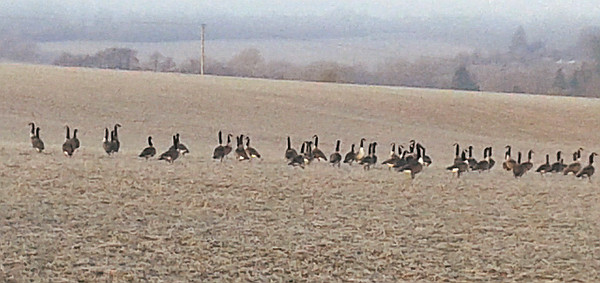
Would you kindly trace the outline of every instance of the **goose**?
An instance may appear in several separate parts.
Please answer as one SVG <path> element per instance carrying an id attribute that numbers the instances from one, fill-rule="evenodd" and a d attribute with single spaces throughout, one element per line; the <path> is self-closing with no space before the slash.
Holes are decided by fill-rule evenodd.
<path id="1" fill-rule="evenodd" d="M 404 158 L 405 158 L 407 162 L 413 160 L 411 159 L 415 159 L 417 155 L 417 153 L 415 153 L 415 145 L 416 141 L 414 140 L 410 140 L 409 143 L 409 147 L 408 152 L 404 154 Z"/>
<path id="2" fill-rule="evenodd" d="M 74 146 L 70 137 L 70 130 L 68 126 L 66 126 L 66 139 L 62 146 L 63 154 L 64 152 L 65 156 L 72 157 L 74 150 Z"/>
<path id="3" fill-rule="evenodd" d="M 300 154 L 298 154 L 292 158 L 288 164 L 288 165 L 294 166 L 299 166 L 304 169 L 304 165 L 305 163 L 304 159 L 305 143 L 302 143 L 300 151 Z"/>
<path id="4" fill-rule="evenodd" d="M 468 156 L 467 161 L 469 165 L 470 170 L 475 170 L 477 165 L 477 162 L 475 158 L 473 158 L 472 153 L 473 146 L 469 145 L 471 146 L 468 146 Z"/>
<path id="5" fill-rule="evenodd" d="M 421 159 L 422 159 L 421 163 L 427 167 L 432 163 L 432 159 L 427 155 L 426 154 L 426 150 L 424 146 L 423 146 L 419 143 L 417 143 L 417 150 L 419 150 L 420 148 L 421 154 Z"/>
<path id="6" fill-rule="evenodd" d="M 410 156 L 410 154 L 408 150 L 404 150 L 400 155 L 398 161 L 397 159 L 392 167 L 393 168 L 397 170 L 398 170 L 407 164 L 408 164 L 409 161 L 414 160 L 414 157 Z M 411 157 L 410 159 L 407 157 Z"/>
<path id="7" fill-rule="evenodd" d="M 366 170 L 369 169 L 368 164 L 369 166 L 372 160 L 372 149 L 373 143 L 370 143 L 368 147 L 367 155 L 361 159 L 362 160 L 358 163 L 361 165 L 365 165 L 364 166 L 363 168 Z"/>
<path id="8" fill-rule="evenodd" d="M 176 133 L 177 142 L 177 146 L 176 150 L 177 148 L 183 157 L 184 156 L 190 152 L 188 148 L 182 143 L 180 141 L 180 134 L 178 133 Z M 175 147 L 175 145 L 170 146 L 173 147 Z"/>
<path id="9" fill-rule="evenodd" d="M 459 156 L 459 161 L 455 159 L 453 165 L 447 167 L 446 170 L 450 171 L 457 174 L 457 178 L 460 178 L 460 175 L 468 170 L 468 164 L 465 151 L 462 151 L 460 158 Z"/>
<path id="10" fill-rule="evenodd" d="M 492 147 L 489 147 L 487 148 L 488 152 L 487 157 L 488 155 L 488 160 L 489 166 L 488 171 L 492 169 L 493 168 L 495 164 L 495 160 L 492 157 Z"/>
<path id="11" fill-rule="evenodd" d="M 305 141 L 306 145 L 306 151 L 304 155 L 304 164 L 307 165 L 311 163 L 313 161 L 314 157 L 313 153 L 312 152 L 312 141 Z"/>
<path id="12" fill-rule="evenodd" d="M 551 172 L 556 173 L 563 172 L 567 165 L 563 163 L 565 162 L 564 161 L 561 157 L 562 152 L 558 150 L 557 155 L 557 161 L 551 165 Z"/>
<path id="13" fill-rule="evenodd" d="M 105 128 L 105 134 L 103 140 L 103 148 L 108 155 L 110 155 L 112 152 L 111 142 L 109 140 L 109 132 L 108 128 Z"/>
<path id="14" fill-rule="evenodd" d="M 410 174 L 412 180 L 413 178 L 414 180 L 415 175 L 421 172 L 423 168 L 423 163 L 422 165 L 423 160 L 421 155 L 421 151 L 417 146 L 416 152 L 417 156 L 416 157 L 409 160 L 406 165 L 405 165 L 398 170 L 407 174 Z"/>
<path id="15" fill-rule="evenodd" d="M 35 133 L 32 135 L 30 132 L 31 138 L 30 136 L 31 140 L 32 146 L 36 151 L 41 153 L 45 148 L 44 144 L 39 135 L 40 129 L 38 126 L 35 130 Z M 32 126 L 33 127 L 35 126 L 32 121 L 32 123 L 30 123 Z M 32 131 L 33 133 L 33 128 Z"/>
<path id="16" fill-rule="evenodd" d="M 30 139 L 34 139 L 36 134 L 35 135 L 35 131 L 36 129 L 35 124 L 34 122 L 30 122 L 29 124 L 28 122 L 28 126 L 31 126 L 30 135 Z"/>
<path id="17" fill-rule="evenodd" d="M 476 165 L 474 170 L 476 170 L 479 172 L 487 170 L 489 170 L 489 163 L 487 154 L 488 150 L 488 148 L 485 148 L 483 152 L 483 160 L 482 160 L 476 163 L 478 164 Z"/>
<path id="18" fill-rule="evenodd" d="M 224 147 L 224 157 L 225 157 L 232 152 L 231 140 L 231 136 L 232 138 L 233 136 L 231 133 L 227 135 L 227 142 L 225 146 Z"/>
<path id="19" fill-rule="evenodd" d="M 261 158 L 261 156 L 258 151 L 254 148 L 250 146 L 250 137 L 246 136 L 246 147 L 245 149 L 247 153 L 248 157 L 253 158 Z"/>
<path id="20" fill-rule="evenodd" d="M 361 138 L 360 143 L 360 145 L 358 151 L 355 155 L 355 160 L 356 162 L 360 162 L 365 156 L 364 143 L 366 140 L 365 138 Z"/>
<path id="21" fill-rule="evenodd" d="M 243 143 L 243 139 L 244 135 L 239 135 L 241 136 L 236 137 L 237 141 L 237 146 L 235 150 L 235 155 L 237 160 L 241 161 L 250 159 L 247 154 L 245 149 L 244 148 Z"/>
<path id="22" fill-rule="evenodd" d="M 115 138 L 115 132 L 113 129 L 110 134 L 110 152 L 114 154 L 114 153 L 118 152 L 118 150 L 120 147 L 120 143 L 118 139 L 119 138 Z"/>
<path id="23" fill-rule="evenodd" d="M 598 154 L 594 152 L 592 152 L 589 157 L 589 164 L 582 169 L 577 173 L 576 177 L 585 177 L 587 176 L 589 181 L 591 182 L 591 177 L 594 173 L 595 170 L 593 164 L 593 157 Z"/>
<path id="24" fill-rule="evenodd" d="M 158 160 L 164 160 L 168 162 L 168 163 L 172 163 L 178 158 L 180 154 L 180 150 L 178 144 L 179 144 L 179 140 L 177 136 L 175 134 L 173 137 L 173 145 L 165 152 L 161 154 Z"/>
<path id="25" fill-rule="evenodd" d="M 148 142 L 148 147 L 144 148 L 140 154 L 139 153 L 139 157 L 142 157 L 148 160 L 148 158 L 152 157 L 156 154 L 156 150 L 153 145 L 151 136 L 148 136 L 147 140 Z"/>
<path id="26" fill-rule="evenodd" d="M 342 160 L 341 154 L 339 152 L 340 145 L 341 141 L 337 139 L 336 144 L 335 152 L 330 155 L 330 157 L 329 161 L 332 165 L 333 166 L 337 165 L 339 167 Z"/>
<path id="27" fill-rule="evenodd" d="M 113 132 L 112 130 L 111 133 L 111 144 L 112 142 L 111 148 L 112 152 L 118 152 L 120 148 L 120 142 L 118 136 L 118 128 L 122 126 L 118 123 L 117 122 L 114 126 Z"/>
<path id="28" fill-rule="evenodd" d="M 502 165 L 503 165 L 503 168 L 507 171 L 511 171 L 513 168 L 517 163 L 514 159 L 511 158 L 511 147 L 512 146 L 508 145 L 505 147 L 507 150 L 505 154 L 505 160 Z"/>
<path id="29" fill-rule="evenodd" d="M 316 135 L 313 136 L 314 140 L 314 145 L 312 149 L 312 154 L 313 158 L 318 160 L 319 161 L 322 159 L 326 161 L 327 161 L 327 159 L 325 155 L 318 147 L 318 136 Z"/>
<path id="30" fill-rule="evenodd" d="M 225 148 L 222 144 L 222 131 L 219 131 L 218 133 L 218 137 L 219 145 L 214 149 L 212 158 L 215 159 L 220 159 L 221 163 L 222 162 L 225 155 L 224 150 L 225 152 Z"/>
<path id="31" fill-rule="evenodd" d="M 580 149 L 573 153 L 573 160 L 574 162 L 570 164 L 564 169 L 563 173 L 564 175 L 568 175 L 570 173 L 576 174 L 581 170 L 582 166 L 580 160 L 581 156 L 581 152 L 582 148 L 580 148 Z"/>
<path id="32" fill-rule="evenodd" d="M 369 170 L 371 166 L 372 165 L 376 164 L 377 160 L 377 156 L 375 154 L 375 150 L 377 143 L 378 142 L 374 142 L 369 144 L 368 153 L 368 155 L 363 158 L 360 163 L 362 165 L 364 165 L 364 170 Z"/>
<path id="33" fill-rule="evenodd" d="M 521 152 L 518 152 L 518 159 L 517 163 L 513 166 L 512 171 L 513 169 L 513 174 L 515 178 L 518 178 L 524 175 L 527 171 L 521 162 L 521 156 L 522 158 Z"/>
<path id="34" fill-rule="evenodd" d="M 285 152 L 285 158 L 290 161 L 295 158 L 298 154 L 296 150 L 291 147 L 291 139 L 289 135 L 287 138 L 287 148 Z"/>
<path id="35" fill-rule="evenodd" d="M 549 154 L 546 154 L 546 162 L 538 167 L 536 171 L 537 172 L 541 174 L 542 176 L 546 173 L 548 173 L 552 171 L 552 167 L 549 162 Z"/>
<path id="36" fill-rule="evenodd" d="M 78 129 L 74 129 L 73 132 L 73 137 L 71 139 L 73 144 L 74 150 L 78 149 L 80 146 L 80 142 L 78 138 L 77 139 L 77 135 Z"/>
<path id="37" fill-rule="evenodd" d="M 525 169 L 527 171 L 531 170 L 533 166 L 532 161 L 531 163 L 532 155 L 534 152 L 533 150 L 529 150 L 528 155 L 528 160 L 526 162 L 522 163 L 522 165 Z"/>
<path id="38" fill-rule="evenodd" d="M 354 152 L 355 148 L 355 144 L 352 144 L 351 146 L 351 150 L 347 153 L 346 154 L 344 158 L 344 163 L 348 163 L 350 166 L 356 159 L 356 153 Z"/>
<path id="39" fill-rule="evenodd" d="M 395 153 L 395 143 L 391 143 L 392 148 L 390 152 L 390 158 L 382 162 L 383 165 L 387 165 L 389 167 L 390 171 L 391 169 L 394 165 L 400 158 L 400 156 L 399 155 Z M 401 144 L 400 146 L 399 144 L 398 149 L 401 155 Z"/>
<path id="40" fill-rule="evenodd" d="M 461 156 L 460 147 L 458 143 L 454 143 L 453 146 L 455 146 L 455 153 L 454 164 L 459 164 L 464 162 L 464 160 Z"/>

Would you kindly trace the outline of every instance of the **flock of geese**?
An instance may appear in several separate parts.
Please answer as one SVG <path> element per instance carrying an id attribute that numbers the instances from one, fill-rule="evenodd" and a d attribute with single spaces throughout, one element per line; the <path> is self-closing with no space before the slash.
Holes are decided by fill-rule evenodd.
<path id="1" fill-rule="evenodd" d="M 287 148 L 285 152 L 285 158 L 289 161 L 288 165 L 302 167 L 311 164 L 314 160 L 321 161 L 329 161 L 334 166 L 340 167 L 342 162 L 351 165 L 355 162 L 363 166 L 364 170 L 368 170 L 378 162 L 376 151 L 377 142 L 369 143 L 368 147 L 366 152 L 364 147 L 366 140 L 364 137 L 360 141 L 358 150 L 355 152 L 355 144 L 352 144 L 350 151 L 345 154 L 343 160 L 340 151 L 341 140 L 337 140 L 335 150 L 330 156 L 328 160 L 326 156 L 318 146 L 318 135 L 313 135 L 314 140 L 304 141 L 301 145 L 299 154 L 291 145 L 291 138 L 287 136 Z M 428 167 L 432 162 L 431 158 L 427 156 L 425 147 L 413 140 L 411 140 L 406 150 L 402 145 L 398 145 L 398 153 L 396 153 L 396 143 L 391 143 L 390 157 L 381 163 L 391 169 L 409 174 L 413 179 L 417 173 L 422 172 L 424 167 Z"/>
<path id="2" fill-rule="evenodd" d="M 535 172 L 540 173 L 542 176 L 547 173 L 554 173 L 566 175 L 572 174 L 578 178 L 588 178 L 591 182 L 591 178 L 595 170 L 593 165 L 594 157 L 599 154 L 593 152 L 590 154 L 588 164 L 584 167 L 581 161 L 581 152 L 584 148 L 580 148 L 573 153 L 573 162 L 565 165 L 564 160 L 561 156 L 562 152 L 558 151 L 556 155 L 556 162 L 550 164 L 550 155 L 546 154 L 545 159 L 546 161 L 537 168 Z M 461 152 L 459 144 L 454 144 L 455 148 L 455 156 L 454 163 L 445 169 L 457 174 L 457 178 L 463 173 L 469 171 L 488 171 L 496 164 L 492 156 L 492 147 L 485 148 L 483 154 L 483 160 L 478 162 L 472 156 L 472 151 L 473 147 L 471 146 Z M 517 160 L 514 160 L 511 156 L 512 147 L 507 144 L 506 149 L 504 162 L 502 164 L 502 168 L 507 171 L 512 172 L 515 178 L 519 178 L 528 172 L 533 168 L 532 157 L 534 150 L 529 150 L 527 156 L 527 161 L 522 162 L 522 153 L 518 151 Z"/>
<path id="3" fill-rule="evenodd" d="M 291 138 L 287 136 L 287 147 L 285 153 L 285 158 L 290 166 L 304 168 L 315 160 L 327 162 L 334 166 L 340 167 L 342 162 L 351 165 L 355 163 L 363 166 L 364 170 L 368 170 L 379 162 L 376 153 L 377 142 L 371 142 L 365 150 L 366 138 L 360 139 L 358 151 L 353 143 L 351 149 L 342 157 L 340 150 L 341 141 L 337 140 L 334 152 L 327 157 L 319 147 L 319 137 L 314 135 L 312 140 L 305 141 L 301 144 L 299 152 L 291 146 Z M 431 164 L 432 160 L 426 153 L 425 146 L 411 139 L 406 149 L 402 144 L 390 143 L 391 149 L 388 158 L 380 163 L 390 169 L 408 174 L 413 178 Z M 538 167 L 536 172 L 541 174 L 552 173 L 572 174 L 577 177 L 588 178 L 591 182 L 591 177 L 594 173 L 593 158 L 598 154 L 594 152 L 590 153 L 588 163 L 585 167 L 581 161 L 581 151 L 584 149 L 580 148 L 573 153 L 573 162 L 565 165 L 561 150 L 556 153 L 556 162 L 550 165 L 549 154 L 546 154 L 546 162 Z M 453 164 L 445 168 L 459 177 L 466 172 L 479 172 L 490 171 L 496 163 L 492 156 L 492 147 L 486 147 L 483 151 L 483 160 L 477 161 L 473 156 L 473 146 L 469 146 L 461 152 L 459 144 L 454 143 L 455 153 Z M 222 132 L 218 131 L 218 146 L 214 149 L 212 159 L 223 161 L 233 151 L 236 160 L 241 161 L 261 158 L 260 153 L 250 145 L 250 137 L 243 135 L 236 136 L 236 148 L 232 147 L 232 134 L 227 134 L 227 142 L 223 145 Z M 522 163 L 522 153 L 518 151 L 517 160 L 512 159 L 512 147 L 507 144 L 502 168 L 507 171 L 512 171 L 514 178 L 521 177 L 533 168 L 532 157 L 534 150 L 529 150 L 526 161 Z M 189 149 L 180 141 L 180 133 L 172 135 L 173 143 L 169 149 L 161 154 L 158 159 L 172 163 L 181 156 L 189 153 Z M 118 129 L 122 126 L 117 123 L 110 132 L 108 128 L 104 129 L 103 148 L 108 155 L 118 153 L 120 146 L 118 135 Z M 73 134 L 71 138 L 69 126 L 65 126 L 66 130 L 66 137 L 61 149 L 66 156 L 71 157 L 81 145 L 77 135 L 78 129 L 73 129 Z M 40 128 L 35 126 L 35 122 L 29 122 L 31 145 L 36 151 L 41 152 L 45 149 L 44 143 L 40 137 Z M 155 156 L 157 151 L 152 142 L 152 136 L 147 137 L 148 146 L 141 151 L 139 157 L 147 159 Z"/>

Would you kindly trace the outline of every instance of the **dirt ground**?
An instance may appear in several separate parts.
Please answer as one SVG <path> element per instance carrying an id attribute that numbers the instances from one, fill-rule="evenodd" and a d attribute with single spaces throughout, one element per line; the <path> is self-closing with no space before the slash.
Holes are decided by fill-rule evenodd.
<path id="1" fill-rule="evenodd" d="M 595 118 L 600 109 L 600 100 L 573 98 L 344 85 L 133 72 L 2 64 L 0 73 L 0 175 L 0 281 L 195 281 L 448 281 L 597 281 L 600 277 L 600 213 L 598 181 L 576 180 L 573 176 L 551 175 L 543 177 L 531 172 L 518 180 L 500 169 L 505 144 L 513 144 L 513 153 L 534 149 L 534 170 L 549 153 L 553 162 L 557 149 L 565 152 L 566 162 L 574 150 L 583 146 L 583 163 L 600 142 Z M 380 161 L 387 157 L 391 141 L 406 144 L 411 138 L 423 142 L 434 162 L 413 180 L 379 165 L 368 172 L 357 166 L 334 168 L 321 161 L 302 169 L 288 167 L 283 159 L 286 137 L 291 135 L 293 147 L 319 133 L 321 149 L 328 155 L 333 151 L 336 139 L 342 139 L 342 154 L 362 137 L 377 142 Z M 493 146 L 497 166 L 489 173 L 470 173 L 458 180 L 443 169 L 452 163 L 455 143 L 475 145 L 475 158 L 481 158 L 482 147 Z M 219 132 L 249 135 L 264 159 L 250 162 L 216 162 L 210 159 Z M 177 131 L 192 153 L 170 164 L 158 160 L 138 160 L 137 155 L 146 145 L 146 136 L 152 135 L 159 153 L 164 151 Z M 117 155 L 108 157 L 102 150 L 103 128 L 122 123 L 119 134 L 122 147 Z M 82 146 L 71 159 L 60 152 L 66 124 L 78 129 Z M 47 149 L 40 155 L 31 148 L 28 123 L 33 121 L 39 126 Z"/>

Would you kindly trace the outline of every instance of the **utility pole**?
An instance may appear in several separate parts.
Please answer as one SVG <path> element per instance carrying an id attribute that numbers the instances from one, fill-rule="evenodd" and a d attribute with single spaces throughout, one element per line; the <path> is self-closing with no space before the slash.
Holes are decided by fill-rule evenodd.
<path id="1" fill-rule="evenodd" d="M 204 75 L 204 70 L 205 52 L 204 44 L 205 42 L 205 28 L 206 24 L 201 24 L 201 49 L 200 68 L 200 74 L 203 75 Z"/>

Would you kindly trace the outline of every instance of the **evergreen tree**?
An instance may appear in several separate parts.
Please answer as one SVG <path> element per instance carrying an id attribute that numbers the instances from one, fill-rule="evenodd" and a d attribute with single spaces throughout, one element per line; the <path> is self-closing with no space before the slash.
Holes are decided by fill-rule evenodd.
<path id="1" fill-rule="evenodd" d="M 465 66 L 459 66 L 455 72 L 452 82 L 452 87 L 453 89 L 464 90 L 479 91 L 480 89 L 476 82 L 472 79 L 471 75 L 468 71 Z"/>
<path id="2" fill-rule="evenodd" d="M 568 85 L 563 71 L 561 67 L 560 69 L 558 69 L 555 76 L 554 81 L 552 86 L 559 89 L 564 90 L 568 88 Z"/>

